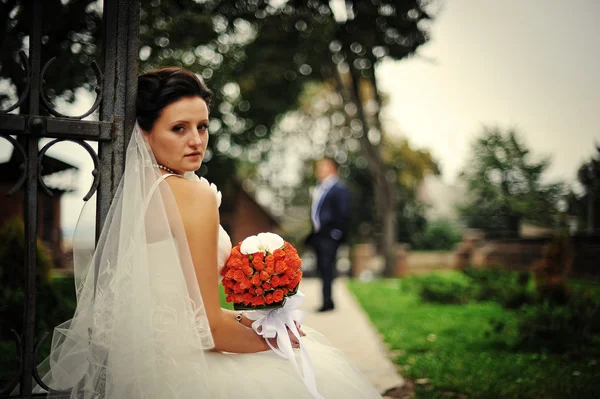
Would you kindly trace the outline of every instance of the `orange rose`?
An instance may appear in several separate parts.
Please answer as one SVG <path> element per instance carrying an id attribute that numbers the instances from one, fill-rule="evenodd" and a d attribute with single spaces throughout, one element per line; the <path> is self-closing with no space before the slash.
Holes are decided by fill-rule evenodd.
<path id="1" fill-rule="evenodd" d="M 242 266 L 250 266 L 250 261 L 248 257 L 247 256 L 243 258 L 241 262 L 242 264 Z"/>
<path id="2" fill-rule="evenodd" d="M 252 267 L 248 266 L 244 266 L 242 270 L 246 276 L 251 276 L 253 272 L 253 271 Z"/>
<path id="3" fill-rule="evenodd" d="M 271 304 L 274 302 L 273 295 L 272 293 L 268 293 L 265 297 L 265 302 L 270 305 Z"/>
<path id="4" fill-rule="evenodd" d="M 278 274 L 281 274 L 285 272 L 287 268 L 287 266 L 285 262 L 283 261 L 277 261 L 276 264 L 275 268 L 275 272 Z"/>
<path id="5" fill-rule="evenodd" d="M 240 283 L 236 283 L 233 288 L 233 289 L 236 294 L 240 294 L 244 291 L 243 290 L 240 285 Z"/>
<path id="6" fill-rule="evenodd" d="M 272 277 L 271 276 L 270 282 L 272 287 L 276 287 L 280 285 L 280 277 L 276 275 Z"/>
<path id="7" fill-rule="evenodd" d="M 245 278 L 244 273 L 242 270 L 236 270 L 234 273 L 234 279 L 239 282 Z"/>
<path id="8" fill-rule="evenodd" d="M 242 290 L 246 290 L 252 287 L 250 280 L 246 279 L 245 279 L 240 282 L 240 287 Z"/>
<path id="9" fill-rule="evenodd" d="M 237 303 L 242 303 L 243 301 L 243 295 L 240 293 L 236 294 L 235 294 L 234 298 L 234 302 Z"/>
<path id="10" fill-rule="evenodd" d="M 264 270 L 265 266 L 265 264 L 261 262 L 259 263 L 253 264 L 254 268 L 256 271 L 260 271 Z"/>
<path id="11" fill-rule="evenodd" d="M 293 268 L 298 268 L 301 266 L 302 262 L 298 255 L 291 255 L 287 257 L 286 260 L 287 265 Z"/>
<path id="12" fill-rule="evenodd" d="M 290 268 L 287 268 L 285 272 L 285 276 L 288 276 L 286 277 L 291 278 L 295 276 L 296 272 L 294 269 Z"/>
<path id="13" fill-rule="evenodd" d="M 265 304 L 265 298 L 262 296 L 255 296 L 254 299 L 254 303 L 253 301 L 254 306 L 260 306 Z"/>
<path id="14" fill-rule="evenodd" d="M 285 275 L 281 277 L 279 282 L 279 286 L 286 286 L 288 285 L 290 281 L 287 275 Z"/>
<path id="15" fill-rule="evenodd" d="M 232 248 L 231 254 L 230 256 L 237 259 L 241 260 L 244 256 L 239 250 L 239 246 L 235 246 L 237 247 Z"/>
<path id="16" fill-rule="evenodd" d="M 269 279 L 269 274 L 267 272 L 263 271 L 262 272 L 261 270 L 260 275 L 261 280 L 265 281 Z"/>
<path id="17" fill-rule="evenodd" d="M 270 290 L 272 288 L 270 284 L 271 283 L 265 282 L 262 284 L 262 288 L 265 290 Z"/>
<path id="18" fill-rule="evenodd" d="M 243 300 L 246 305 L 250 305 L 252 302 L 253 296 L 251 294 L 247 293 L 243 295 Z"/>
<path id="19" fill-rule="evenodd" d="M 231 259 L 227 262 L 227 266 L 234 269 L 238 269 L 242 267 L 243 264 L 241 260 L 237 258 L 229 258 Z"/>
<path id="20" fill-rule="evenodd" d="M 262 282 L 262 281 L 259 274 L 254 274 L 251 279 L 251 283 L 255 286 L 260 286 Z"/>
<path id="21" fill-rule="evenodd" d="M 274 273 L 274 268 L 272 267 L 266 267 L 265 272 L 269 275 L 273 275 Z"/>
<path id="22" fill-rule="evenodd" d="M 288 288 L 284 288 L 286 287 L 282 288 L 284 295 L 287 295 L 289 291 Z"/>
<path id="23" fill-rule="evenodd" d="M 292 261 L 292 267 L 296 269 L 300 268 L 302 264 L 302 262 L 300 258 L 297 258 Z"/>
<path id="24" fill-rule="evenodd" d="M 273 255 L 277 261 L 278 260 L 285 258 L 285 252 L 281 249 L 276 249 L 273 253 Z"/>
<path id="25" fill-rule="evenodd" d="M 230 288 L 226 287 L 224 289 L 225 294 L 229 295 L 228 296 L 234 291 Z"/>
<path id="26" fill-rule="evenodd" d="M 298 253 L 296 248 L 292 246 L 292 245 L 288 243 L 286 246 L 285 250 L 286 254 L 296 254 Z"/>
<path id="27" fill-rule="evenodd" d="M 275 261 L 275 259 L 273 255 L 268 255 L 265 260 L 265 263 L 267 267 L 274 267 Z"/>
<path id="28" fill-rule="evenodd" d="M 261 287 L 257 287 L 255 290 L 257 295 L 263 295 L 264 293 L 264 289 Z"/>
<path id="29" fill-rule="evenodd" d="M 282 289 L 276 289 L 273 294 L 273 298 L 274 302 L 279 302 L 283 301 L 284 295 L 284 293 Z"/>
<path id="30" fill-rule="evenodd" d="M 258 252 L 251 255 L 253 256 L 252 263 L 259 262 L 263 262 L 264 256 L 264 252 Z"/>
<path id="31" fill-rule="evenodd" d="M 233 300 L 233 298 L 231 294 L 229 295 L 227 295 L 226 298 L 226 302 L 231 303 Z"/>
<path id="32" fill-rule="evenodd" d="M 249 293 L 252 295 L 256 295 L 255 290 L 254 288 L 249 288 L 248 290 L 248 294 Z"/>

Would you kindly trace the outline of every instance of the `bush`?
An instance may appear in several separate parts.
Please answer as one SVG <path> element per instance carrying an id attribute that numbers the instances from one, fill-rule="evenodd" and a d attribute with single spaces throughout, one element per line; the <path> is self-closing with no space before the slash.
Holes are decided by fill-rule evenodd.
<path id="1" fill-rule="evenodd" d="M 10 329 L 16 330 L 22 336 L 23 319 L 25 268 L 24 252 L 25 248 L 24 223 L 19 219 L 14 219 L 5 223 L 0 229 L 0 288 L 0 327 L 0 351 L 4 353 L 0 358 L 0 387 L 14 368 L 14 336 Z M 64 279 L 58 290 L 53 285 L 48 273 L 53 266 L 50 258 L 42 244 L 38 240 L 37 249 L 36 284 L 37 296 L 36 305 L 35 336 L 37 340 L 46 332 L 52 332 L 55 326 L 67 320 L 72 316 L 74 309 L 74 284 L 72 279 Z M 47 356 L 50 343 L 49 339 L 41 349 L 38 360 L 42 359 Z"/>
<path id="2" fill-rule="evenodd" d="M 451 221 L 446 219 L 439 219 L 431 222 L 428 222 L 424 231 L 415 234 L 413 241 L 415 250 L 452 250 L 456 244 L 462 240 L 462 237 L 459 231 Z"/>
<path id="3" fill-rule="evenodd" d="M 533 302 L 533 293 L 530 287 L 530 273 L 526 272 L 517 272 L 509 271 L 496 267 L 490 268 L 468 268 L 463 271 L 465 275 L 472 279 L 475 286 L 475 299 L 482 301 L 495 301 L 501 304 L 504 308 L 511 309 L 519 308 L 524 305 Z"/>
<path id="4" fill-rule="evenodd" d="M 436 274 L 431 274 L 414 280 L 418 287 L 419 296 L 423 301 L 450 304 L 456 304 L 469 302 L 473 297 L 473 288 L 469 279 L 461 275 L 449 275 L 445 276 Z"/>
<path id="5" fill-rule="evenodd" d="M 600 301 L 590 295 L 582 294 L 572 296 L 565 306 L 557 306 L 548 301 L 524 308 L 519 315 L 517 347 L 532 350 L 545 349 L 554 352 L 563 352 L 571 350 L 582 350 L 589 346 L 600 344 Z"/>

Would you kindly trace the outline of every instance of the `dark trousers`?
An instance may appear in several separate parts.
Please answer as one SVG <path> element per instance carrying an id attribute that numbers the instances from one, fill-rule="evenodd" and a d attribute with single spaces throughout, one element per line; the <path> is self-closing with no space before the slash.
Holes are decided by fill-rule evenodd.
<path id="1" fill-rule="evenodd" d="M 323 306 L 328 306 L 333 305 L 332 296 L 332 285 L 336 272 L 336 256 L 339 245 L 339 242 L 327 237 L 320 237 L 316 236 L 313 242 L 313 246 L 315 250 L 317 259 L 317 269 L 322 280 L 323 302 Z"/>

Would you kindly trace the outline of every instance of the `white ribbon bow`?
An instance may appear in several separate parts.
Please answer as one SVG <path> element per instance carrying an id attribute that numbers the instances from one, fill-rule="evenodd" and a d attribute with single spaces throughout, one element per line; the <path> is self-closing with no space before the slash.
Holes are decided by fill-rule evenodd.
<path id="1" fill-rule="evenodd" d="M 305 312 L 297 309 L 304 301 L 305 295 L 298 291 L 295 295 L 288 297 L 282 308 L 266 310 L 257 310 L 245 313 L 250 320 L 255 320 L 252 325 L 253 329 L 266 340 L 270 348 L 280 356 L 288 359 L 302 379 L 309 391 L 315 399 L 324 399 L 317 391 L 315 374 L 307 351 L 302 342 L 299 331 L 295 322 L 302 323 L 305 317 Z M 287 330 L 288 328 L 296 338 L 298 340 L 301 357 L 302 369 L 301 373 L 294 354 Z M 277 337 L 277 343 L 278 349 L 271 345 L 268 339 Z"/>

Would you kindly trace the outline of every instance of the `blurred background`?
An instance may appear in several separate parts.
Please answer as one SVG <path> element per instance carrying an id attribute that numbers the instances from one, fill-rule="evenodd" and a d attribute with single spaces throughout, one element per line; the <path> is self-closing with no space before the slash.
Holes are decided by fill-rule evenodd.
<path id="1" fill-rule="evenodd" d="M 540 358 L 556 340 L 563 339 L 549 370 L 568 369 L 568 377 L 525 369 L 535 375 L 526 388 L 503 392 L 485 373 L 486 388 L 458 385 L 446 368 L 435 381 L 430 365 L 410 372 L 420 358 L 403 347 L 396 360 L 410 378 L 427 377 L 418 387 L 420 395 L 441 395 L 443 391 L 479 397 L 585 397 L 598 377 L 598 281 L 600 274 L 600 92 L 600 3 L 594 0 L 473 1 L 381 0 L 271 0 L 154 0 L 141 2 L 139 66 L 141 72 L 164 66 L 182 66 L 198 74 L 216 94 L 211 111 L 209 151 L 199 172 L 222 190 L 221 222 L 235 243 L 259 231 L 277 231 L 300 248 L 310 229 L 310 207 L 314 161 L 326 155 L 341 164 L 340 175 L 351 191 L 353 212 L 348 242 L 339 253 L 338 272 L 358 278 L 350 285 L 377 327 L 387 330 L 393 328 L 376 318 L 373 306 L 397 298 L 403 309 L 415 307 L 418 300 L 456 303 L 500 299 L 492 332 L 510 336 L 511 345 L 519 341 Z M 45 0 L 42 58 L 58 57 L 45 73 L 45 93 L 61 113 L 77 116 L 90 108 L 96 97 L 92 61 L 103 63 L 103 2 L 88 0 Z M 51 199 L 40 194 L 39 246 L 45 271 L 68 306 L 41 324 L 48 327 L 68 318 L 72 303 L 72 235 L 92 181 L 93 159 L 77 143 L 61 142 L 48 150 L 43 179 L 55 194 Z M 29 50 L 29 1 L 1 0 L 0 5 L 0 110 L 14 103 L 25 85 L 17 53 Z M 22 196 L 0 197 L 0 281 L 4 311 L 20 300 L 18 284 L 8 279 L 22 255 Z M 18 179 L 20 160 L 7 140 L 0 138 L 0 187 L 7 192 Z M 505 315 L 503 300 L 513 309 L 532 305 L 528 319 Z M 314 255 L 302 252 L 307 276 L 314 272 Z M 556 396 L 542 383 L 550 378 L 563 382 Z M 453 327 L 457 332 L 479 316 L 478 310 Z M 516 376 L 524 373 L 509 356 L 505 363 Z M 436 347 L 429 334 L 414 347 Z M 450 308 L 431 308 L 427 315 L 448 314 Z M 385 291 L 387 300 L 360 300 Z M 568 381 L 589 371 L 584 383 Z M 394 350 L 396 335 L 383 333 Z M 472 379 L 481 363 L 466 373 Z M 94 224 L 79 226 L 93 234 Z M 574 330 L 586 335 L 577 342 Z M 534 306 L 552 306 L 542 311 Z"/>

